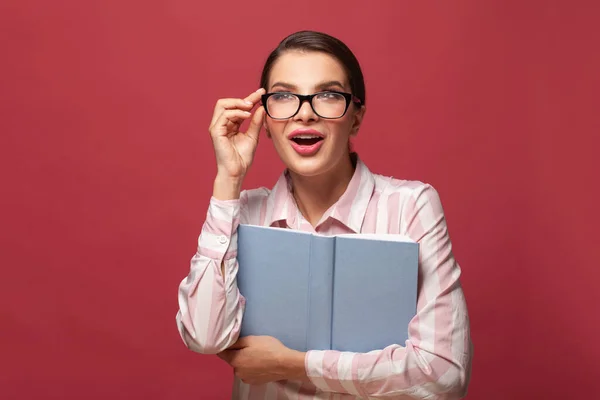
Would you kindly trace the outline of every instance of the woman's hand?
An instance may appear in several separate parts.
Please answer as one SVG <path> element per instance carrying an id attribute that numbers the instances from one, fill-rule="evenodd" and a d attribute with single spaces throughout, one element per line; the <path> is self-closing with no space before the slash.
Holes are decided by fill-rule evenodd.
<path id="1" fill-rule="evenodd" d="M 253 116 L 250 111 L 259 101 L 265 90 L 261 88 L 244 99 L 235 99 L 231 98 L 218 100 L 216 104 L 209 130 L 213 144 L 217 162 L 217 178 L 226 181 L 237 181 L 241 183 L 251 164 L 258 144 L 259 134 L 264 114 L 264 107 L 258 108 Z M 239 131 L 241 123 L 252 117 L 248 130 L 244 133 Z"/>
<path id="2" fill-rule="evenodd" d="M 304 361 L 305 353 L 290 349 L 283 345 L 278 339 L 268 336 L 248 336 L 238 340 L 235 344 L 228 349 L 218 354 L 219 357 L 229 363 L 234 369 L 234 374 L 246 384 L 257 385 L 286 379 L 295 380 L 307 380 Z"/>

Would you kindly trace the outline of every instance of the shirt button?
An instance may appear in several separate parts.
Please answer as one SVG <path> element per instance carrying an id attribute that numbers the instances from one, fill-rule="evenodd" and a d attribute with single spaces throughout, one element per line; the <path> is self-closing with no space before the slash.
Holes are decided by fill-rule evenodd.
<path id="1" fill-rule="evenodd" d="M 226 236 L 222 235 L 218 237 L 218 242 L 221 244 L 226 244 L 228 240 Z"/>

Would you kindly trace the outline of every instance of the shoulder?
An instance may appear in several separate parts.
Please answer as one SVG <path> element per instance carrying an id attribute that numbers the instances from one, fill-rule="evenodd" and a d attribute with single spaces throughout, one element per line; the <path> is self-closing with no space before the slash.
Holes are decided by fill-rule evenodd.
<path id="1" fill-rule="evenodd" d="M 258 187 L 256 188 L 246 189 L 241 191 L 240 198 L 240 206 L 243 210 L 244 208 L 251 209 L 262 206 L 263 203 L 266 203 L 272 190 L 265 187 Z"/>
<path id="2" fill-rule="evenodd" d="M 243 190 L 240 195 L 240 211 L 241 223 L 245 223 L 249 224 L 258 225 L 262 216 L 265 214 L 269 197 L 271 192 L 271 190 L 265 187 L 256 187 L 258 188 L 247 189 Z"/>
<path id="3" fill-rule="evenodd" d="M 241 195 L 240 193 L 240 198 L 242 205 L 252 204 L 257 202 L 261 202 L 267 199 L 270 194 L 271 190 L 265 187 L 259 187 L 255 188 L 242 190 Z"/>
<path id="4" fill-rule="evenodd" d="M 439 193 L 432 184 L 417 180 L 401 179 L 374 174 L 375 184 L 374 194 L 378 198 L 377 207 L 379 211 L 383 211 L 387 217 L 389 229 L 407 234 L 417 240 L 420 236 L 417 231 L 426 227 L 445 223 L 445 217 Z"/>
<path id="5" fill-rule="evenodd" d="M 392 199 L 401 203 L 420 202 L 418 203 L 429 202 L 440 203 L 440 198 L 439 193 L 432 184 L 416 180 L 410 180 L 397 178 L 390 176 L 386 176 L 378 174 L 373 174 L 374 182 L 375 186 L 373 191 L 381 198 Z"/>

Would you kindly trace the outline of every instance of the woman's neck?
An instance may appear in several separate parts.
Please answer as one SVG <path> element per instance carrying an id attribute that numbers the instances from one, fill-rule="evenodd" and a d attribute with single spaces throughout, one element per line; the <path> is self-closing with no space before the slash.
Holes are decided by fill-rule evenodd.
<path id="1" fill-rule="evenodd" d="M 342 162 L 327 173 L 322 175 L 306 177 L 294 173 L 290 171 L 294 198 L 300 211 L 306 220 L 314 227 L 318 224 L 325 212 L 342 196 L 353 176 L 355 167 L 353 160 L 349 157 L 345 157 Z"/>

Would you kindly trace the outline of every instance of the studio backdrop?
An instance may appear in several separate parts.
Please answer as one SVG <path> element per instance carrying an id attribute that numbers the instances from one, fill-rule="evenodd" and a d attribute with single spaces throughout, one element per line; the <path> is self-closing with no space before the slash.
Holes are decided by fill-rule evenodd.
<path id="1" fill-rule="evenodd" d="M 232 380 L 231 369 L 215 356 L 202 356 L 186 349 L 176 329 L 177 287 L 187 274 L 207 208 L 216 169 L 208 128 L 215 102 L 222 97 L 243 97 L 258 88 L 260 71 L 268 54 L 284 36 L 301 29 L 319 30 L 339 37 L 349 45 L 362 63 L 367 87 L 367 114 L 354 147 L 373 172 L 430 183 L 440 192 L 468 304 L 475 352 L 469 400 L 594 398 L 600 352 L 597 336 L 598 312 L 597 177 L 598 92 L 598 7 L 595 2 L 524 1 L 303 1 L 74 1 L 4 0 L 0 2 L 0 399 L 228 399 Z M 254 164 L 244 187 L 273 186 L 284 167 L 263 131 Z"/>

